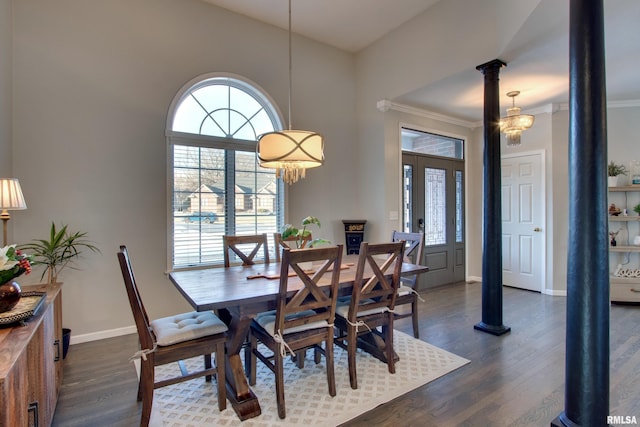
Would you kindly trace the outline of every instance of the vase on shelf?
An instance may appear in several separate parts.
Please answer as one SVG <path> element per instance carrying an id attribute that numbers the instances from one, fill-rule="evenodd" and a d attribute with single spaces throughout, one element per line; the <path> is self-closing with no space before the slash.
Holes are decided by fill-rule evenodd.
<path id="1" fill-rule="evenodd" d="M 618 176 L 608 176 L 608 186 L 611 187 L 616 187 L 618 183 Z"/>
<path id="2" fill-rule="evenodd" d="M 21 297 L 21 289 L 17 282 L 12 281 L 8 281 L 0 286 L 0 313 L 12 310 L 18 303 Z"/>

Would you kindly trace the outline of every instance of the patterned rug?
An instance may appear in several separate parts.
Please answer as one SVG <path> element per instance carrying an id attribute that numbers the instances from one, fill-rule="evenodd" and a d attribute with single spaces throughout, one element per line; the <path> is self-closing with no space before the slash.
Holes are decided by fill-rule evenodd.
<path id="1" fill-rule="evenodd" d="M 275 382 L 273 374 L 258 360 L 257 385 L 252 387 L 260 402 L 262 414 L 258 417 L 241 422 L 229 404 L 224 412 L 217 411 L 217 398 L 215 382 L 207 383 L 200 378 L 155 390 L 151 421 L 150 426 L 161 427 L 239 426 L 246 427 L 298 426 L 336 426 L 380 405 L 467 364 L 468 360 L 395 330 L 394 335 L 394 345 L 400 359 L 396 364 L 396 374 L 389 374 L 386 364 L 359 350 L 357 356 L 358 390 L 350 389 L 346 352 L 336 346 L 334 354 L 337 395 L 332 398 L 328 393 L 324 361 L 317 365 L 313 361 L 313 351 L 308 351 L 304 369 L 298 369 L 288 358 L 285 364 L 285 393 L 286 417 L 283 421 L 278 418 L 275 396 Z M 165 377 L 173 370 L 178 370 L 177 364 L 156 368 L 157 379 Z M 193 362 L 201 366 L 202 358 L 187 360 L 187 366 Z"/>

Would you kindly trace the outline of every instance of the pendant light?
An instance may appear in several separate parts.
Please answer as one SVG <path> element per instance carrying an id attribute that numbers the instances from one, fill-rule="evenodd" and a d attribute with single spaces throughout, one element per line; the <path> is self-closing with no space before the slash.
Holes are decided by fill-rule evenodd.
<path id="1" fill-rule="evenodd" d="M 516 146 L 521 144 L 521 135 L 522 131 L 530 128 L 534 122 L 534 116 L 532 115 L 520 114 L 521 109 L 519 107 L 515 107 L 515 97 L 519 95 L 520 91 L 512 91 L 507 93 L 507 96 L 512 98 L 512 107 L 507 109 L 507 116 L 502 118 L 499 123 L 501 132 L 505 134 L 507 141 L 507 146 Z"/>
<path id="2" fill-rule="evenodd" d="M 324 161 L 323 146 L 323 137 L 319 134 L 313 132 L 301 130 L 292 130 L 291 119 L 292 67 L 292 46 L 291 11 L 291 0 L 289 0 L 289 21 L 288 26 L 289 48 L 289 88 L 288 111 L 288 130 L 268 132 L 258 137 L 257 152 L 259 165 L 264 168 L 276 169 L 276 177 L 282 177 L 284 182 L 291 184 L 297 182 L 299 178 L 304 178 L 306 174 L 306 169 L 317 167 L 322 165 Z"/>

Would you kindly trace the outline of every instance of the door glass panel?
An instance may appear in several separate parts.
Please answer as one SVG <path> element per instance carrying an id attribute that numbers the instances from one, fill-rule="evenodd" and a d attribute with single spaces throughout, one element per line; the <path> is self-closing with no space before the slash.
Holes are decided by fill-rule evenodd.
<path id="1" fill-rule="evenodd" d="M 446 244 L 446 169 L 425 168 L 425 244 L 428 246 Z"/>
<path id="2" fill-rule="evenodd" d="M 458 243 L 463 242 L 463 220 L 462 197 L 462 192 L 463 186 L 462 179 L 462 171 L 457 170 L 459 171 L 455 171 L 455 195 L 456 199 L 455 210 L 455 222 L 456 242 Z"/>
<path id="3" fill-rule="evenodd" d="M 403 170 L 403 232 L 412 232 L 413 216 L 413 202 L 412 198 L 413 192 L 413 167 L 410 165 L 404 165 Z"/>

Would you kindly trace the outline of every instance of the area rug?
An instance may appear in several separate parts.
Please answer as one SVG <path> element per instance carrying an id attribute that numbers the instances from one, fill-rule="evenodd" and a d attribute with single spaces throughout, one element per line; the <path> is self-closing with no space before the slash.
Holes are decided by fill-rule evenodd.
<path id="1" fill-rule="evenodd" d="M 272 372 L 258 360 L 257 383 L 252 388 L 259 400 L 262 412 L 260 416 L 241 422 L 229 404 L 224 412 L 217 411 L 217 398 L 215 381 L 208 383 L 200 378 L 155 390 L 152 415 L 150 425 L 154 427 L 181 427 L 224 426 L 260 427 L 283 426 L 336 426 L 380 405 L 444 375 L 468 363 L 468 360 L 395 330 L 394 335 L 394 347 L 399 356 L 395 374 L 389 374 L 386 364 L 359 350 L 357 355 L 358 389 L 353 391 L 350 387 L 346 352 L 336 346 L 334 357 L 337 395 L 332 398 L 328 393 L 324 361 L 317 365 L 313 361 L 313 352 L 309 351 L 303 369 L 298 369 L 289 359 L 285 364 L 285 391 L 286 419 L 278 419 L 275 395 L 275 381 Z M 179 369 L 177 363 L 157 368 L 156 373 L 157 378 L 166 377 Z M 202 358 L 187 360 L 187 366 L 194 363 L 201 367 Z"/>

